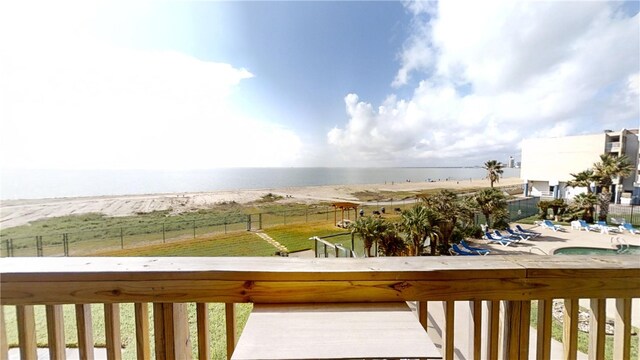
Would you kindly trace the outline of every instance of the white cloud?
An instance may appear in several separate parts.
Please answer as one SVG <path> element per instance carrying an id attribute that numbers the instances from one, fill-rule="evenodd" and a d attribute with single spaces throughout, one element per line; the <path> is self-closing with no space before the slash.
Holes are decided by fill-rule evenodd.
<path id="1" fill-rule="evenodd" d="M 598 132 L 606 128 L 639 127 L 640 105 L 638 98 L 638 75 L 640 68 L 640 16 L 628 17 L 617 10 L 612 2 L 539 2 L 487 1 L 478 2 L 442 1 L 437 3 L 437 9 L 406 4 L 413 17 L 413 34 L 409 36 L 400 55 L 400 67 L 392 85 L 398 87 L 417 82 L 410 98 L 401 100 L 391 95 L 377 112 L 373 105 L 359 100 L 356 94 L 347 95 L 346 101 L 349 120 L 344 128 L 336 127 L 328 135 L 328 143 L 339 146 L 345 157 L 371 164 L 378 164 L 380 157 L 391 163 L 433 165 L 477 164 L 488 157 L 501 159 L 515 153 L 522 139 L 531 136 L 554 136 L 575 133 Z"/>
<path id="2" fill-rule="evenodd" d="M 297 134 L 268 120 L 250 117 L 231 105 L 239 84 L 254 76 L 247 70 L 227 64 L 204 61 L 171 51 L 147 51 L 119 48 L 96 42 L 97 38 L 83 32 L 84 25 L 77 29 L 73 24 L 79 18 L 62 18 L 65 9 L 52 9 L 51 19 L 35 14 L 35 20 L 44 21 L 36 31 L 16 20 L 3 26 L 2 30 L 11 30 L 15 36 L 0 37 L 0 139 L 0 168 L 142 168 L 175 169 L 208 168 L 222 166 L 282 166 L 296 160 L 302 146 Z M 93 9 L 85 9 L 79 4 L 72 4 L 85 12 L 89 15 Z M 2 20 L 11 21 L 5 13 Z"/>

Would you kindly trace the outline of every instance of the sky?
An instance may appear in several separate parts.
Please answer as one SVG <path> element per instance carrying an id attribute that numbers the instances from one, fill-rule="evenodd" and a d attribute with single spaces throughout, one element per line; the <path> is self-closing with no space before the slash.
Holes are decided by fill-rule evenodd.
<path id="1" fill-rule="evenodd" d="M 510 155 L 520 159 L 520 143 L 527 138 L 584 134 L 640 127 L 640 2 L 570 1 L 448 1 L 444 2 L 322 1 L 252 2 L 190 1 L 8 1 L 0 3 L 0 169 L 207 169 L 221 167 L 308 167 L 475 166 L 491 159 L 506 162 Z"/>

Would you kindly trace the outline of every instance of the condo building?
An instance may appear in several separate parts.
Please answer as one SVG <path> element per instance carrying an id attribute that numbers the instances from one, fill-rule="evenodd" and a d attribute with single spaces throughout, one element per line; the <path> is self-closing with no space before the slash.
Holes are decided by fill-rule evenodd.
<path id="1" fill-rule="evenodd" d="M 623 129 L 619 131 L 606 130 L 602 133 L 585 135 L 548 138 L 536 138 L 524 140 L 522 144 L 521 177 L 523 179 L 525 195 L 570 199 L 580 193 L 586 192 L 587 188 L 575 188 L 567 186 L 567 182 L 573 180 L 573 174 L 592 168 L 594 163 L 598 162 L 602 154 L 626 155 L 631 163 L 635 165 L 635 170 L 627 177 L 614 180 L 613 196 L 612 201 L 616 203 L 631 204 L 640 202 L 640 172 L 639 167 L 640 159 L 638 133 L 638 129 L 629 130 Z"/>

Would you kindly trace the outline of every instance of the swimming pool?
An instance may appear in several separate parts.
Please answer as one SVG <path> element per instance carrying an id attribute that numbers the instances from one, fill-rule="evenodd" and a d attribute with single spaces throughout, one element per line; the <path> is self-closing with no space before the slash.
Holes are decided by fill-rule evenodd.
<path id="1" fill-rule="evenodd" d="M 607 249 L 603 248 L 581 247 L 568 247 L 557 249 L 552 253 L 555 255 L 636 255 L 640 255 L 640 246 L 630 245 L 629 246 L 628 250 L 623 252 L 624 253 L 619 253 L 617 248 L 609 248 Z"/>

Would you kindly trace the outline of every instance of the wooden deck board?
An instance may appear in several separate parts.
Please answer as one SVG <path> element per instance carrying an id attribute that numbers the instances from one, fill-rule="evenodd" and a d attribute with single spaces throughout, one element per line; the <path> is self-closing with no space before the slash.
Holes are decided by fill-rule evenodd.
<path id="1" fill-rule="evenodd" d="M 232 358 L 237 360 L 258 359 L 369 359 L 392 358 L 437 359 L 441 358 L 440 352 L 431 341 L 416 317 L 405 303 L 312 304 L 256 304 L 248 320 Z"/>

